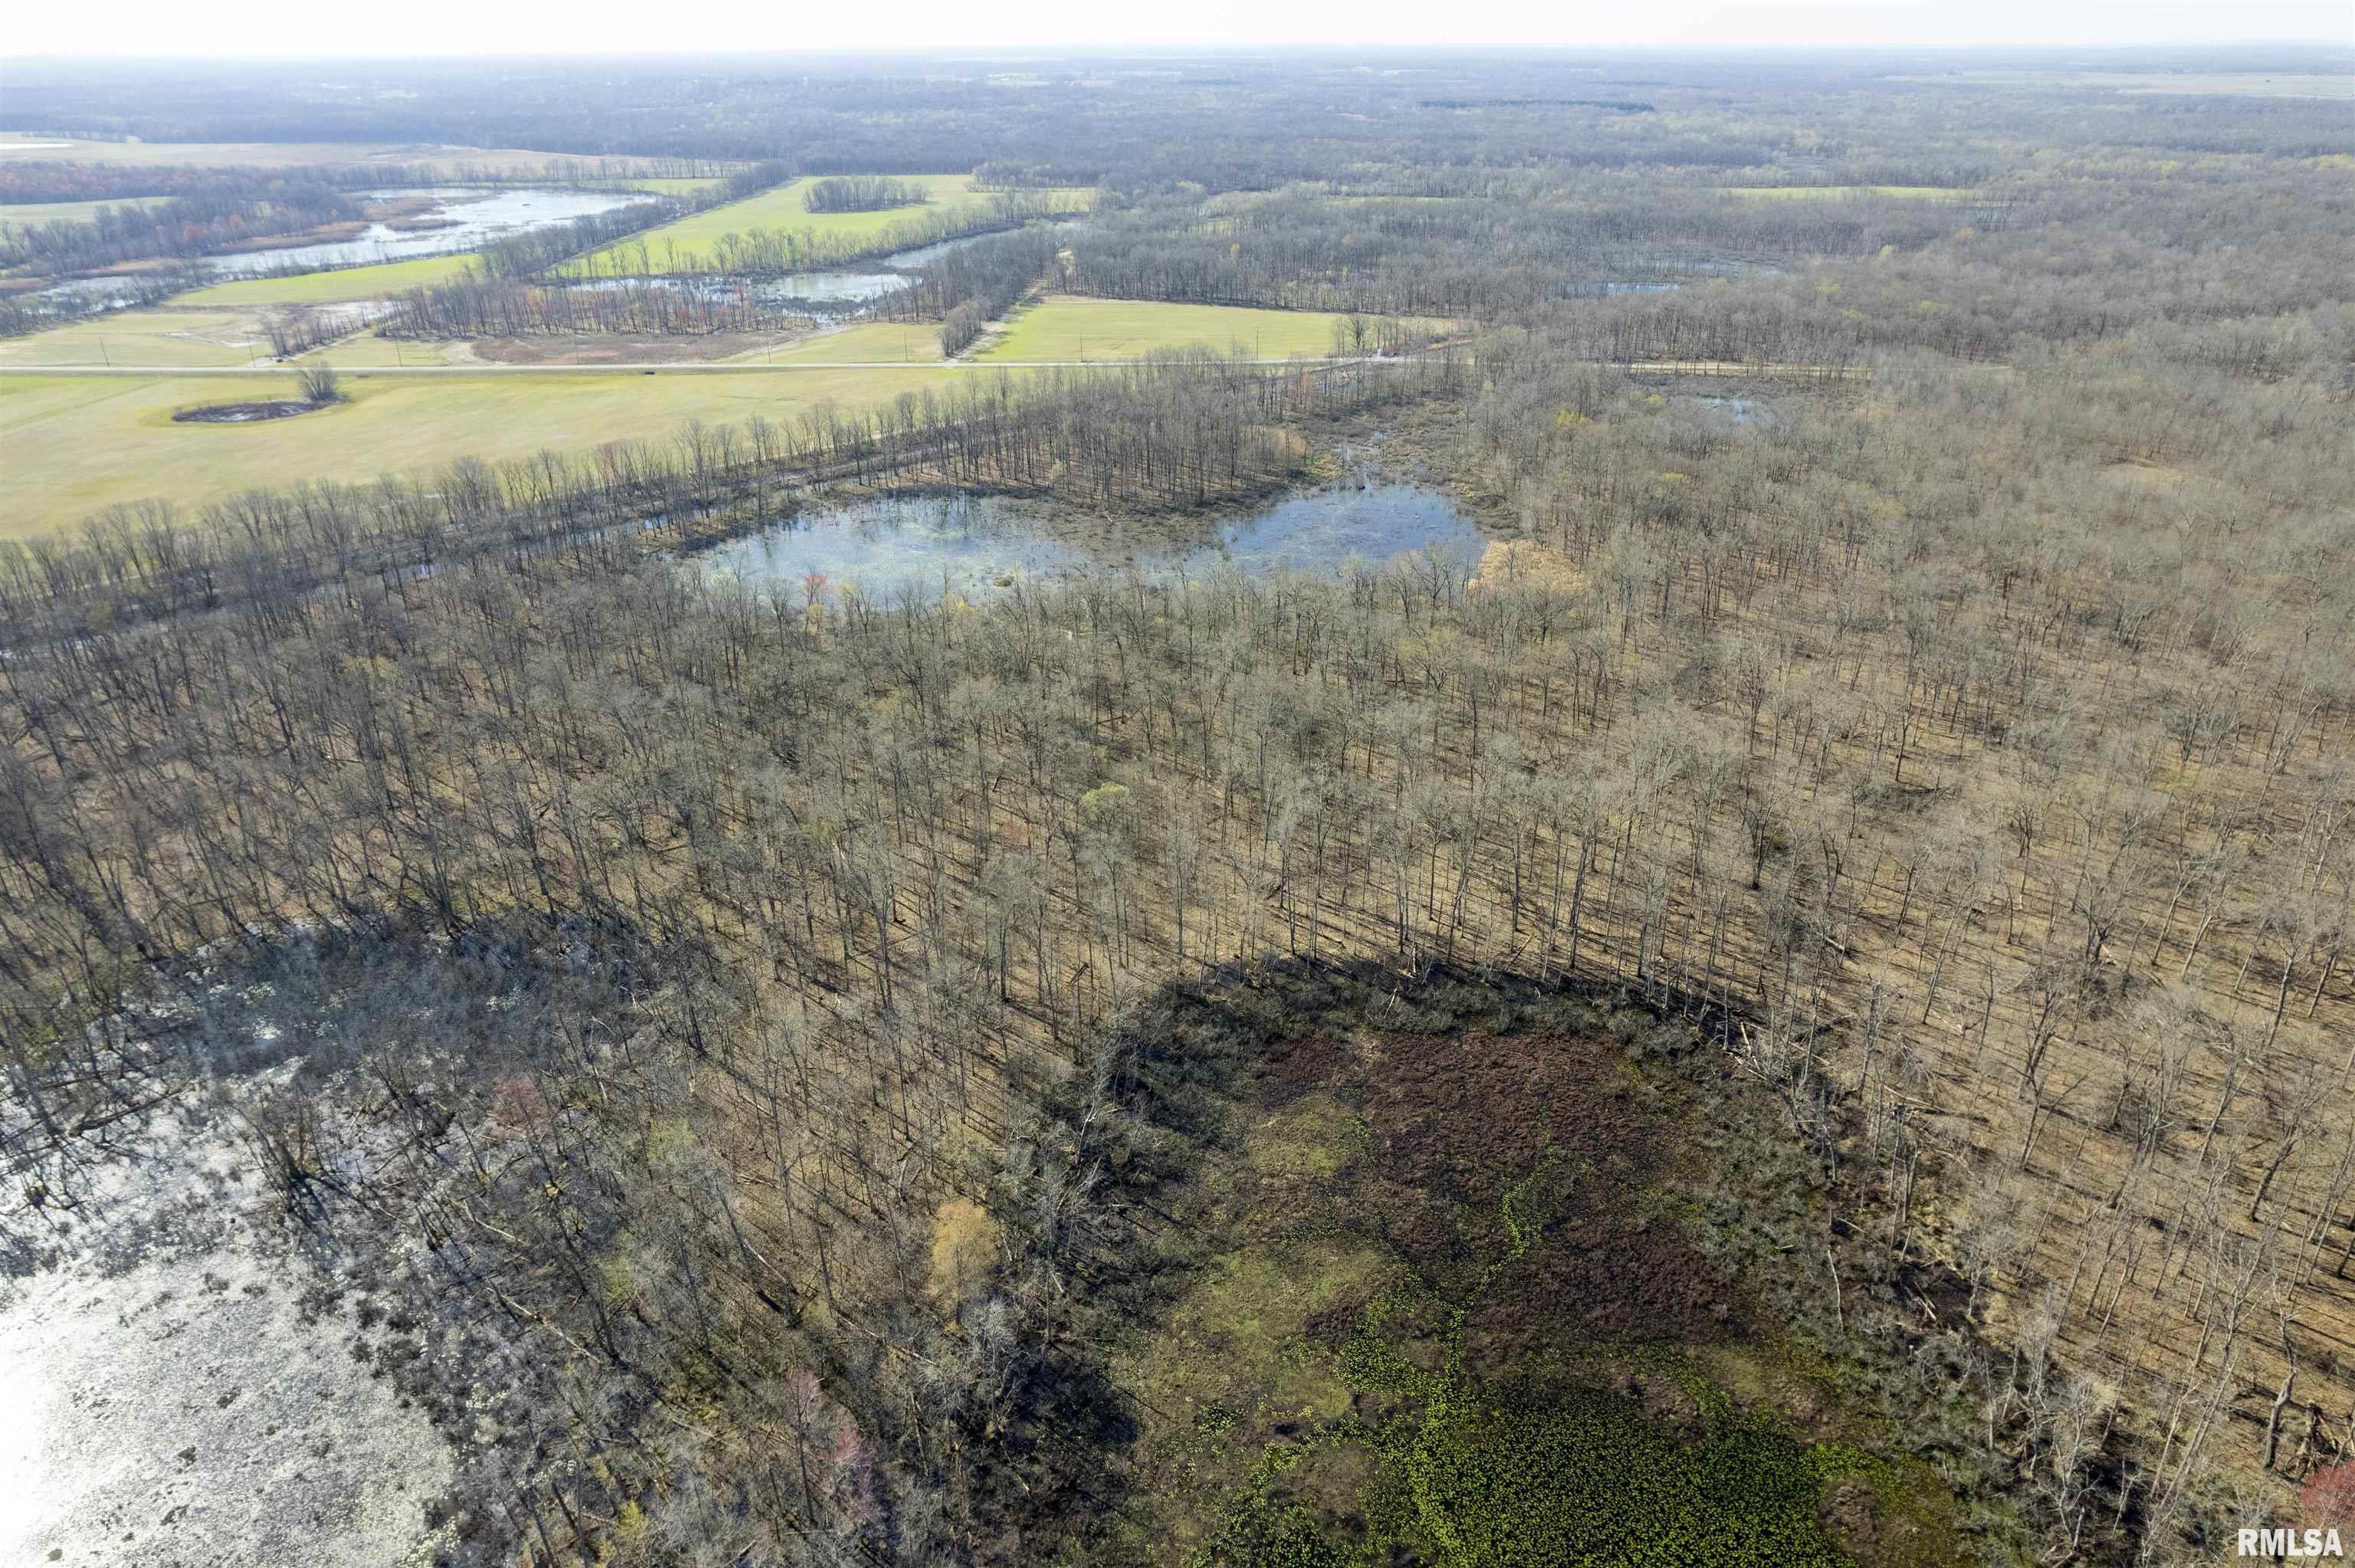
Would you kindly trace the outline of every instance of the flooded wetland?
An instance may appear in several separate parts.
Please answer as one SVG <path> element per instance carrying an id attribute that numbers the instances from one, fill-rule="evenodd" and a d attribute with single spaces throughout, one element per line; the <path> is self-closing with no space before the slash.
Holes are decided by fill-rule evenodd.
<path id="1" fill-rule="evenodd" d="M 951 494 L 885 498 L 815 510 L 715 548 L 701 557 L 708 571 L 767 588 L 835 601 L 852 591 L 868 603 L 933 603 L 952 595 L 972 602 L 1002 596 L 1024 585 L 1096 573 L 1132 571 L 1149 580 L 1171 583 L 1231 571 L 1256 578 L 1291 571 L 1334 579 L 1355 564 L 1378 567 L 1407 556 L 1429 556 L 1467 578 L 1487 545 L 1473 519 L 1450 498 L 1433 489 L 1360 475 L 1328 487 L 1287 497 L 1237 519 L 1212 524 L 1185 543 L 1170 540 L 1167 527 L 1105 518 L 1092 521 L 997 497 Z"/>

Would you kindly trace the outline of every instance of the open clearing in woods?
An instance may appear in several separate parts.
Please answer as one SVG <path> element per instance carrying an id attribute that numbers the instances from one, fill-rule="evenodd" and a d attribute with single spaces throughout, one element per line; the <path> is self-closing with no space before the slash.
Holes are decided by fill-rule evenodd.
<path id="1" fill-rule="evenodd" d="M 765 230 L 774 233 L 814 233 L 826 238 L 885 241 L 895 230 L 944 217 L 959 217 L 986 211 L 1000 192 L 975 190 L 965 175 L 890 176 L 926 188 L 929 203 L 868 212 L 812 213 L 805 207 L 806 192 L 817 176 L 801 179 L 747 198 L 686 217 L 591 255 L 571 266 L 577 272 L 666 272 L 704 270 L 708 253 L 723 236 Z M 1027 198 L 1049 196 L 1060 211 L 1083 211 L 1092 204 L 1092 193 L 1082 188 L 1012 193 Z M 642 246 L 645 253 L 643 266 L 637 257 Z"/>
<path id="2" fill-rule="evenodd" d="M 1016 361 L 1133 358 L 1157 348 L 1196 345 L 1224 351 L 1238 344 L 1255 357 L 1324 356 L 1333 352 L 1333 326 L 1344 318 L 1333 313 L 1051 295 L 1038 304 L 1018 310 L 1007 318 L 1004 333 L 971 355 L 974 359 Z"/>
<path id="3" fill-rule="evenodd" d="M 523 457 L 545 449 L 579 456 L 604 440 L 666 438 L 688 418 L 736 424 L 759 412 L 775 420 L 828 400 L 846 408 L 886 401 L 902 391 L 948 385 L 954 370 L 881 366 L 870 370 L 781 370 L 773 377 L 758 374 L 454 376 L 409 380 L 345 377 L 348 403 L 293 418 L 241 426 L 175 423 L 176 408 L 289 397 L 288 376 L 124 379 L 12 375 L 0 381 L 0 535 L 21 537 L 69 527 L 100 507 L 162 494 L 191 508 L 248 490 L 324 478 L 357 482 L 474 456 L 492 461 Z"/>

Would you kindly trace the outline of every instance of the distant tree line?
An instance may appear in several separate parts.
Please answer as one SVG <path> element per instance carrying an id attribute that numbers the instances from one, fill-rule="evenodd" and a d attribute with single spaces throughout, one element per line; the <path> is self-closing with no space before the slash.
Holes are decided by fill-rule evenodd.
<path id="1" fill-rule="evenodd" d="M 1094 62 L 1045 61 L 1043 90 L 1017 94 L 991 82 L 988 65 L 971 61 L 951 70 L 874 62 L 640 61 L 619 69 L 560 63 L 529 80 L 467 73 L 387 75 L 405 97 L 294 91 L 278 68 L 242 62 L 141 82 L 136 105 L 125 105 L 121 79 L 68 65 L 11 79 L 12 113 L 19 125 L 59 124 L 158 141 L 329 141 L 465 143 L 601 156 L 759 159 L 790 154 L 805 172 L 909 175 L 985 166 L 993 180 L 1147 190 L 1193 182 L 1210 188 L 1263 190 L 1385 166 L 1494 170 L 1524 167 L 1757 169 L 1797 159 L 1843 164 L 1854 150 L 1893 169 L 1913 162 L 1977 163 L 1985 151 L 1960 147 L 1914 84 L 1807 59 L 1764 72 L 1750 60 L 1679 61 L 1674 78 L 1644 84 L 1653 112 L 1497 106 L 1469 115 L 1417 110 L 1417 101 L 1592 98 L 1592 73 L 1571 58 L 1465 57 L 1426 60 L 1396 79 L 1354 71 L 1306 76 L 1277 58 L 1215 72 L 1125 78 L 1115 93 L 1093 86 Z M 2343 130 L 2324 102 L 2136 94 L 2100 102 L 2100 140 L 2124 154 L 2324 156 L 2343 149 Z M 2084 102 L 2030 85 L 1972 84 L 1972 111 L 2014 132 L 2020 145 L 2079 147 L 2088 139 Z M 1796 147 L 1784 110 L 1793 91 L 1813 91 L 1842 105 L 1838 132 Z M 2344 61 L 2292 48 L 2246 52 L 2249 69 L 2338 70 Z"/>
<path id="2" fill-rule="evenodd" d="M 297 235 L 327 224 L 357 222 L 363 215 L 361 204 L 335 184 L 295 174 L 211 181 L 155 207 L 104 207 L 90 219 L 0 227 L 0 264 L 48 276 L 161 258 L 188 260 L 258 239 Z"/>
<path id="3" fill-rule="evenodd" d="M 940 322 L 943 355 L 954 356 L 973 344 L 987 323 L 1000 317 L 1028 292 L 1055 272 L 1063 238 L 1052 226 L 1035 224 L 1010 234 L 995 236 L 949 249 L 923 265 L 908 287 L 886 296 L 876 303 L 875 313 L 885 319 Z"/>
<path id="4" fill-rule="evenodd" d="M 876 211 L 930 203 L 929 191 L 920 183 L 884 176 L 835 176 L 814 181 L 804 193 L 805 208 L 813 213 L 841 213 Z"/>
<path id="5" fill-rule="evenodd" d="M 205 281 L 204 276 L 191 266 L 180 265 L 110 280 L 103 291 L 0 294 L 0 337 L 23 335 L 113 309 L 160 303 Z"/>
<path id="6" fill-rule="evenodd" d="M 1614 175 L 1487 182 L 1481 196 L 1336 199 L 1311 186 L 1203 202 L 1198 194 L 1176 193 L 1109 207 L 1072 241 L 1069 287 L 1113 297 L 1495 319 L 1632 284 L 1696 288 L 1709 278 L 1708 263 L 1730 271 L 1742 262 L 1797 266 L 1806 257 L 1855 257 L 1916 249 L 1956 228 L 1954 212 L 1890 198 L 1836 204 L 1743 202 L 1701 187 Z"/>
<path id="7" fill-rule="evenodd" d="M 471 275 L 407 291 L 393 299 L 391 311 L 375 324 L 379 336 L 432 340 L 490 337 L 559 336 L 600 334 L 698 335 L 725 332 L 774 331 L 810 324 L 806 317 L 770 303 L 750 284 L 699 280 L 682 284 L 657 278 L 631 277 L 579 282 L 530 281 Z"/>
<path id="8" fill-rule="evenodd" d="M 1656 105 L 1645 101 L 1530 97 L 1473 97 L 1446 99 L 1423 99 L 1416 101 L 1417 108 L 1455 111 L 1480 110 L 1497 108 L 1514 109 L 1535 108 L 1583 108 L 1601 109 L 1621 113 L 1650 113 L 1656 111 Z"/>

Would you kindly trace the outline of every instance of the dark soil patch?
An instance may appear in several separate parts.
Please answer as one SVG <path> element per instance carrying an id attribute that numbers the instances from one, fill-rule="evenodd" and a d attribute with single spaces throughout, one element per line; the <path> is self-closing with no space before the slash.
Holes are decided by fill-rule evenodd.
<path id="1" fill-rule="evenodd" d="M 1278 1108 L 1314 1090 L 1332 1093 L 1361 1112 L 1370 1134 L 1367 1159 L 1348 1178 L 1359 1226 L 1396 1251 L 1437 1291 L 1461 1299 L 1506 1250 L 1505 1194 L 1522 1182 L 1516 1213 L 1539 1227 L 1540 1243 L 1506 1265 L 1475 1305 L 1465 1328 L 1475 1361 L 1518 1362 L 1562 1342 L 1701 1342 L 1725 1336 L 1733 1321 L 1733 1284 L 1675 1227 L 1650 1217 L 1641 1198 L 1667 1166 L 1678 1132 L 1670 1117 L 1635 1105 L 1624 1077 L 1625 1050 L 1610 1038 L 1547 1031 L 1390 1036 L 1364 1048 L 1332 1035 L 1291 1041 L 1263 1063 L 1256 1086 L 1262 1101 Z"/>
<path id="2" fill-rule="evenodd" d="M 314 411 L 330 405 L 311 403 L 298 399 L 240 402 L 204 406 L 176 410 L 173 416 L 175 422 L 225 424 L 250 423 L 293 417 Z"/>

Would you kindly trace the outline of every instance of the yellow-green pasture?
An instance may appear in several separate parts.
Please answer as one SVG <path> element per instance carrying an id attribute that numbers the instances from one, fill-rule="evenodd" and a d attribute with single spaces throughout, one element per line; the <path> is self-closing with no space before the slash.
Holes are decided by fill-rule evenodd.
<path id="1" fill-rule="evenodd" d="M 365 331 L 332 342 L 294 357 L 301 362 L 325 361 L 340 370 L 463 364 L 473 358 L 464 341 L 420 341 L 379 337 L 374 331 Z"/>
<path id="2" fill-rule="evenodd" d="M 942 357 L 938 324 L 905 323 L 862 323 L 806 336 L 771 349 L 755 349 L 730 357 L 732 363 L 901 364 L 938 363 Z"/>
<path id="3" fill-rule="evenodd" d="M 617 183 L 627 188 L 666 195 L 690 195 L 721 183 L 725 176 L 698 177 L 640 177 L 623 180 Z"/>
<path id="4" fill-rule="evenodd" d="M 141 208 L 158 205 L 171 198 L 156 196 L 111 198 L 103 201 L 74 201 L 10 204 L 0 207 L 0 228 L 29 228 L 43 224 L 59 222 L 85 222 L 94 219 L 102 208 Z"/>
<path id="5" fill-rule="evenodd" d="M 223 308 L 202 310 L 129 310 L 91 317 L 17 337 L 0 339 L 0 369 L 25 366 L 241 366 L 270 356 L 270 344 L 254 312 Z"/>
<path id="6" fill-rule="evenodd" d="M 411 289 L 453 280 L 465 273 L 476 260 L 472 254 L 463 252 L 288 276 L 230 280 L 173 297 L 175 305 L 228 305 L 330 303 L 384 298 Z"/>
<path id="7" fill-rule="evenodd" d="M 928 204 L 870 212 L 811 213 L 805 205 L 807 189 L 820 175 L 800 179 L 745 199 L 689 216 L 606 249 L 570 265 L 577 273 L 695 270 L 708 268 L 708 254 L 721 237 L 730 234 L 814 232 L 826 238 L 888 242 L 895 232 L 936 217 L 986 210 L 997 193 L 973 190 L 969 177 L 963 175 L 890 176 L 924 186 L 931 198 Z M 1080 212 L 1091 204 L 1092 193 L 1078 188 L 1020 194 L 1052 197 L 1057 210 Z M 645 259 L 642 269 L 638 258 L 642 246 Z"/>
<path id="8" fill-rule="evenodd" d="M 244 425 L 175 423 L 174 410 L 198 405 L 293 397 L 293 376 L 112 377 L 10 374 L 0 376 L 0 534 L 19 537 L 62 529 L 111 503 L 164 495 L 189 509 L 249 490 L 324 478 L 362 482 L 382 474 L 425 471 L 467 455 L 495 461 L 524 457 L 544 449 L 577 455 L 614 439 L 665 439 L 689 418 L 736 424 L 757 413 L 784 420 L 827 400 L 847 408 L 887 401 L 903 391 L 949 387 L 961 373 L 950 368 L 879 366 L 874 368 L 725 373 L 454 374 L 411 377 L 345 376 L 349 402 L 291 418 Z"/>
<path id="9" fill-rule="evenodd" d="M 1157 348 L 1196 344 L 1223 352 L 1238 347 L 1258 358 L 1322 357 L 1334 353 L 1334 327 L 1343 317 L 1331 313 L 1184 303 L 1150 302 L 1056 295 L 1010 314 L 1004 333 L 970 356 L 980 361 L 1113 360 L 1134 358 Z"/>

